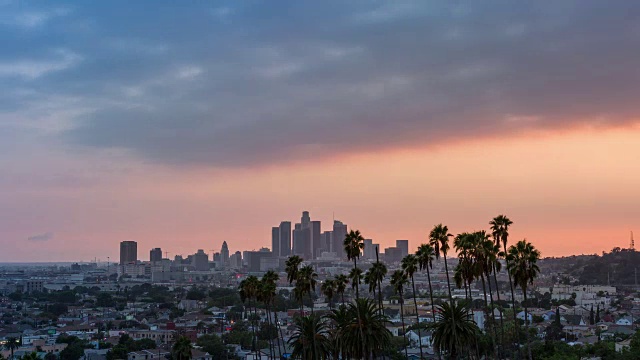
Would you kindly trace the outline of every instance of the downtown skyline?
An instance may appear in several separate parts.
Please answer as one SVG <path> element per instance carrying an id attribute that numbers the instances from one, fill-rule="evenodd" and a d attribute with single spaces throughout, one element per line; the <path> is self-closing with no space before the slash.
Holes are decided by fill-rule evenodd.
<path id="1" fill-rule="evenodd" d="M 285 219 L 295 223 L 305 209 L 328 230 L 335 217 L 384 248 L 406 238 L 412 250 L 425 240 L 433 224 L 444 223 L 454 234 L 489 228 L 488 221 L 502 213 L 514 220 L 511 239 L 533 241 L 545 256 L 598 253 L 629 245 L 629 231 L 640 233 L 640 162 L 637 94 L 640 77 L 634 61 L 639 55 L 636 17 L 640 15 L 640 5 L 626 2 L 607 7 L 596 1 L 541 3 L 460 3 L 411 1 L 319 4 L 293 2 L 240 4 L 232 2 L 178 6 L 169 2 L 44 3 L 0 1 L 0 185 L 0 262 L 116 260 L 120 241 L 135 240 L 142 252 L 158 247 L 175 254 L 220 248 L 224 240 L 232 251 L 271 248 L 271 229 Z"/>

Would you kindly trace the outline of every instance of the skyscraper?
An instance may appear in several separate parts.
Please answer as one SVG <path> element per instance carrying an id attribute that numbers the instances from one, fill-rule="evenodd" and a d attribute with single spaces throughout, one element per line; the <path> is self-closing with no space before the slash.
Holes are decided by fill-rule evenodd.
<path id="1" fill-rule="evenodd" d="M 338 220 L 334 220 L 332 236 L 332 245 L 331 252 L 334 252 L 338 258 L 346 258 L 346 254 L 344 250 L 344 240 L 347 234 L 347 225 Z"/>
<path id="2" fill-rule="evenodd" d="M 372 239 L 365 239 L 364 242 L 363 258 L 369 260 L 375 259 L 375 249 L 373 245 Z"/>
<path id="3" fill-rule="evenodd" d="M 223 243 L 221 249 L 221 253 L 220 251 L 222 265 L 223 267 L 227 267 L 229 263 L 229 250 L 226 241 L 223 241 Z"/>
<path id="4" fill-rule="evenodd" d="M 320 256 L 322 252 L 331 252 L 331 247 L 332 231 L 323 231 L 321 235 L 322 250 L 320 254 L 319 254 Z"/>
<path id="5" fill-rule="evenodd" d="M 312 250 L 311 246 L 310 237 L 311 232 L 309 227 L 305 228 L 302 227 L 302 224 L 298 223 L 295 227 L 293 231 L 293 245 L 292 254 L 297 255 L 301 257 L 306 260 L 312 259 Z"/>
<path id="6" fill-rule="evenodd" d="M 323 245 L 321 241 L 321 221 L 311 221 L 309 226 L 310 232 L 310 244 L 312 248 L 312 258 L 316 258 L 319 257 L 324 249 Z"/>
<path id="7" fill-rule="evenodd" d="M 161 248 L 155 248 L 150 251 L 150 261 L 153 262 L 162 261 L 162 252 Z"/>
<path id="8" fill-rule="evenodd" d="M 276 256 L 280 256 L 280 228 L 278 227 L 272 227 L 272 244 L 271 249 L 275 257 Z"/>
<path id="9" fill-rule="evenodd" d="M 291 248 L 292 244 L 291 241 L 292 231 L 291 226 L 291 222 L 287 221 L 280 222 L 279 230 L 280 230 L 279 240 L 280 238 L 279 255 L 276 256 L 285 257 L 291 255 Z"/>
<path id="10" fill-rule="evenodd" d="M 409 247 L 408 244 L 408 240 L 396 240 L 396 249 L 397 247 L 400 251 L 400 257 L 403 258 L 408 255 L 408 251 Z"/>
<path id="11" fill-rule="evenodd" d="M 192 264 L 195 268 L 196 271 L 208 271 L 209 269 L 209 261 L 207 253 L 206 253 L 201 249 L 199 249 L 196 254 L 192 255 Z"/>
<path id="12" fill-rule="evenodd" d="M 122 241 L 120 244 L 120 263 L 121 265 L 133 263 L 137 263 L 137 242 L 133 241 Z"/>

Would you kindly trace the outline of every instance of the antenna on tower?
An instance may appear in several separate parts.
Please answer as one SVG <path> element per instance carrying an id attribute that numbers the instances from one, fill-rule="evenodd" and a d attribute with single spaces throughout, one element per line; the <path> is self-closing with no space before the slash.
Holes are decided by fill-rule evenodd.
<path id="1" fill-rule="evenodd" d="M 633 235 L 633 231 L 631 231 L 630 234 L 630 249 L 634 250 L 635 248 L 634 240 Z"/>

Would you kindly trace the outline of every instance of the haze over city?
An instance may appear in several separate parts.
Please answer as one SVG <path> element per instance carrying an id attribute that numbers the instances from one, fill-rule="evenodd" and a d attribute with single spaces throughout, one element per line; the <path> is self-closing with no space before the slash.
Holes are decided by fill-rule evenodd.
<path id="1" fill-rule="evenodd" d="M 160 3 L 113 1 L 101 3 L 65 2 L 0 1 L 0 205 L 0 262 L 116 260 L 120 241 L 135 240 L 141 254 L 159 246 L 173 256 L 217 249 L 226 241 L 231 252 L 271 247 L 271 229 L 282 221 L 297 222 L 305 209 L 328 231 L 335 217 L 383 247 L 394 246 L 396 239 L 408 239 L 411 250 L 424 241 L 434 224 L 446 223 L 452 233 L 488 229 L 488 222 L 498 214 L 507 214 L 514 223 L 510 230 L 512 240 L 527 238 L 546 256 L 598 253 L 629 245 L 630 230 L 640 231 L 640 139 L 637 60 L 640 56 L 639 7 L 635 2 L 562 1 L 553 3 L 447 2 L 396 1 L 392 2 Z"/>

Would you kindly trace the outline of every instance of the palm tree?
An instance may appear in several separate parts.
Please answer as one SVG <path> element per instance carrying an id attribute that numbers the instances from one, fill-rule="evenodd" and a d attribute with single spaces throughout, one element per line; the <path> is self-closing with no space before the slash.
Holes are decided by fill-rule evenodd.
<path id="1" fill-rule="evenodd" d="M 335 280 L 331 279 L 327 279 L 321 286 L 321 291 L 323 295 L 327 298 L 329 303 L 330 309 L 333 309 L 333 299 L 335 295 L 336 289 L 336 284 Z"/>
<path id="2" fill-rule="evenodd" d="M 346 276 L 348 275 L 340 274 L 335 277 L 336 291 L 338 293 L 341 295 L 342 305 L 345 305 L 344 294 L 346 290 L 347 285 L 349 282 L 349 278 Z"/>
<path id="3" fill-rule="evenodd" d="M 527 340 L 528 354 L 529 360 L 532 360 L 530 341 L 527 301 L 527 289 L 529 284 L 533 284 L 533 282 L 540 272 L 537 262 L 540 258 L 540 252 L 530 243 L 525 240 L 522 240 L 508 248 L 507 259 L 508 270 L 513 274 L 513 279 L 516 285 L 522 289 L 524 297 L 524 315 Z"/>
<path id="4" fill-rule="evenodd" d="M 401 262 L 402 269 L 407 276 L 411 281 L 413 293 L 413 297 L 416 315 L 416 319 L 418 328 L 418 333 L 420 353 L 420 358 L 423 358 L 422 344 L 421 337 L 422 339 L 421 333 L 419 317 L 418 309 L 417 304 L 417 293 L 415 287 L 414 274 L 418 268 L 418 261 L 415 255 L 409 253 Z"/>
<path id="5" fill-rule="evenodd" d="M 390 283 L 393 288 L 395 293 L 399 295 L 400 299 L 400 313 L 402 325 L 403 335 L 406 338 L 405 324 L 404 319 L 404 298 L 403 296 L 404 288 L 408 283 L 408 279 L 404 271 L 400 270 L 396 270 L 392 275 Z M 405 343 L 405 355 L 408 359 L 407 347 Z"/>
<path id="6" fill-rule="evenodd" d="M 491 307 L 487 309 L 488 323 L 493 329 L 493 333 L 494 349 L 497 356 L 500 357 L 498 350 L 497 339 L 497 332 L 495 324 L 495 318 L 493 315 L 494 303 L 491 282 L 491 274 L 494 269 L 500 249 L 494 242 L 489 239 L 489 235 L 484 230 L 473 233 L 476 238 L 476 243 L 478 247 L 478 269 L 481 273 L 483 284 L 484 287 L 484 279 L 486 278 L 488 287 Z"/>
<path id="7" fill-rule="evenodd" d="M 344 240 L 344 248 L 347 255 L 348 260 L 354 260 L 354 269 L 357 269 L 357 260 L 360 256 L 361 252 L 364 248 L 364 238 L 361 234 L 359 230 L 351 230 L 346 236 Z M 359 297 L 359 282 L 355 285 L 356 295 L 356 299 L 360 298 Z"/>
<path id="8" fill-rule="evenodd" d="M 434 247 L 429 244 L 423 244 L 418 247 L 416 254 L 420 270 L 426 270 L 428 279 L 429 291 L 432 313 L 433 322 L 435 323 L 435 306 L 433 298 L 433 294 L 430 276 L 430 269 L 432 269 L 434 259 L 436 256 L 435 252 Z"/>
<path id="9" fill-rule="evenodd" d="M 256 277 L 252 275 L 241 281 L 239 285 L 239 290 L 240 298 L 242 302 L 248 301 L 249 315 L 251 325 L 252 329 L 252 350 L 255 350 L 255 322 L 251 314 L 251 300 L 256 299 L 257 301 L 257 297 L 259 286 L 259 281 Z M 258 314 L 255 310 L 255 303 L 254 306 L 254 314 Z"/>
<path id="10" fill-rule="evenodd" d="M 294 322 L 295 330 L 288 342 L 293 349 L 292 356 L 293 359 L 316 360 L 323 359 L 327 359 L 331 351 L 331 342 L 329 336 L 329 330 L 326 321 L 318 315 L 312 314 L 308 316 L 295 317 Z"/>
<path id="11" fill-rule="evenodd" d="M 14 337 L 7 337 L 4 347 L 11 352 L 11 359 L 13 360 L 15 348 L 16 350 L 20 345 L 20 341 L 18 338 Z"/>
<path id="12" fill-rule="evenodd" d="M 332 358 L 337 360 L 341 358 L 346 359 L 350 358 L 348 349 L 346 349 L 346 345 L 341 336 L 341 329 L 348 327 L 351 321 L 347 305 L 342 304 L 336 309 L 331 310 L 328 317 L 331 321 L 332 327 L 331 331 L 332 353 Z"/>
<path id="13" fill-rule="evenodd" d="M 296 255 L 293 255 L 288 258 L 285 264 L 286 265 L 287 281 L 288 279 L 290 285 L 297 279 L 299 270 L 299 267 L 303 260 L 303 259 Z"/>
<path id="14" fill-rule="evenodd" d="M 445 269 L 447 280 L 449 297 L 452 308 L 453 306 L 453 300 L 451 292 L 451 287 L 448 269 L 447 260 L 447 255 L 449 248 L 449 237 L 454 236 L 448 232 L 448 227 L 441 224 L 437 224 L 431 231 L 429 237 L 430 243 L 434 248 L 436 254 L 436 258 L 438 258 L 441 251 L 444 259 Z"/>
<path id="15" fill-rule="evenodd" d="M 272 305 L 276 295 L 276 283 L 279 277 L 275 272 L 270 270 L 264 274 L 260 282 L 258 294 L 258 299 L 264 303 L 267 317 L 267 322 L 270 326 L 272 323 L 270 316 L 271 312 L 270 306 Z M 270 351 L 273 351 L 273 355 L 275 358 L 275 348 L 272 339 L 269 339 L 270 345 Z M 280 351 L 280 345 L 276 336 L 277 346 Z M 276 325 L 276 333 L 277 335 L 277 323 Z"/>
<path id="16" fill-rule="evenodd" d="M 387 273 L 387 269 L 386 265 L 378 261 L 371 266 L 370 273 L 371 279 L 375 285 L 377 284 L 379 307 L 382 314 L 384 309 L 383 307 L 382 292 L 382 283 Z M 374 289 L 375 291 L 375 286 Z"/>
<path id="17" fill-rule="evenodd" d="M 347 318 L 342 320 L 344 323 L 338 328 L 338 334 L 341 340 L 341 345 L 343 358 L 372 359 L 380 355 L 390 341 L 392 336 L 390 332 L 386 327 L 388 320 L 386 316 L 380 314 L 377 310 L 377 305 L 375 300 L 365 299 L 357 299 L 349 304 L 346 310 L 348 314 Z M 332 316 L 333 319 L 338 311 L 334 310 Z"/>
<path id="18" fill-rule="evenodd" d="M 191 341 L 187 338 L 183 336 L 180 336 L 172 348 L 171 353 L 173 359 L 180 360 L 190 360 L 192 356 L 191 354 L 192 346 Z"/>
<path id="19" fill-rule="evenodd" d="M 444 303 L 438 307 L 439 311 L 438 320 L 433 324 L 429 326 L 433 331 L 434 347 L 440 351 L 448 353 L 450 359 L 456 359 L 471 348 L 475 343 L 480 331 L 476 324 L 470 317 L 467 310 L 463 304 L 455 304 L 452 307 L 449 303 Z"/>
<path id="20" fill-rule="evenodd" d="M 498 245 L 502 244 L 503 248 L 503 254 L 507 263 L 507 268 L 509 268 L 508 264 L 508 260 L 506 257 L 507 251 L 508 235 L 509 237 L 508 229 L 513 223 L 509 218 L 504 215 L 499 215 L 490 221 L 492 235 L 494 239 Z M 511 297 L 513 312 L 514 323 L 517 324 L 516 313 L 515 293 L 511 273 L 507 271 L 511 293 Z"/>
<path id="21" fill-rule="evenodd" d="M 308 265 L 303 267 L 299 270 L 298 277 L 296 281 L 296 285 L 300 285 L 303 295 L 306 294 L 310 297 L 312 292 L 314 292 L 317 284 L 317 279 L 318 275 L 315 271 L 312 266 Z M 312 313 L 313 311 L 313 300 L 312 302 Z"/>
<path id="22" fill-rule="evenodd" d="M 362 277 L 363 277 L 362 270 L 359 268 L 354 268 L 353 270 L 352 268 L 348 276 L 353 291 L 357 293 L 359 285 L 360 285 Z"/>

